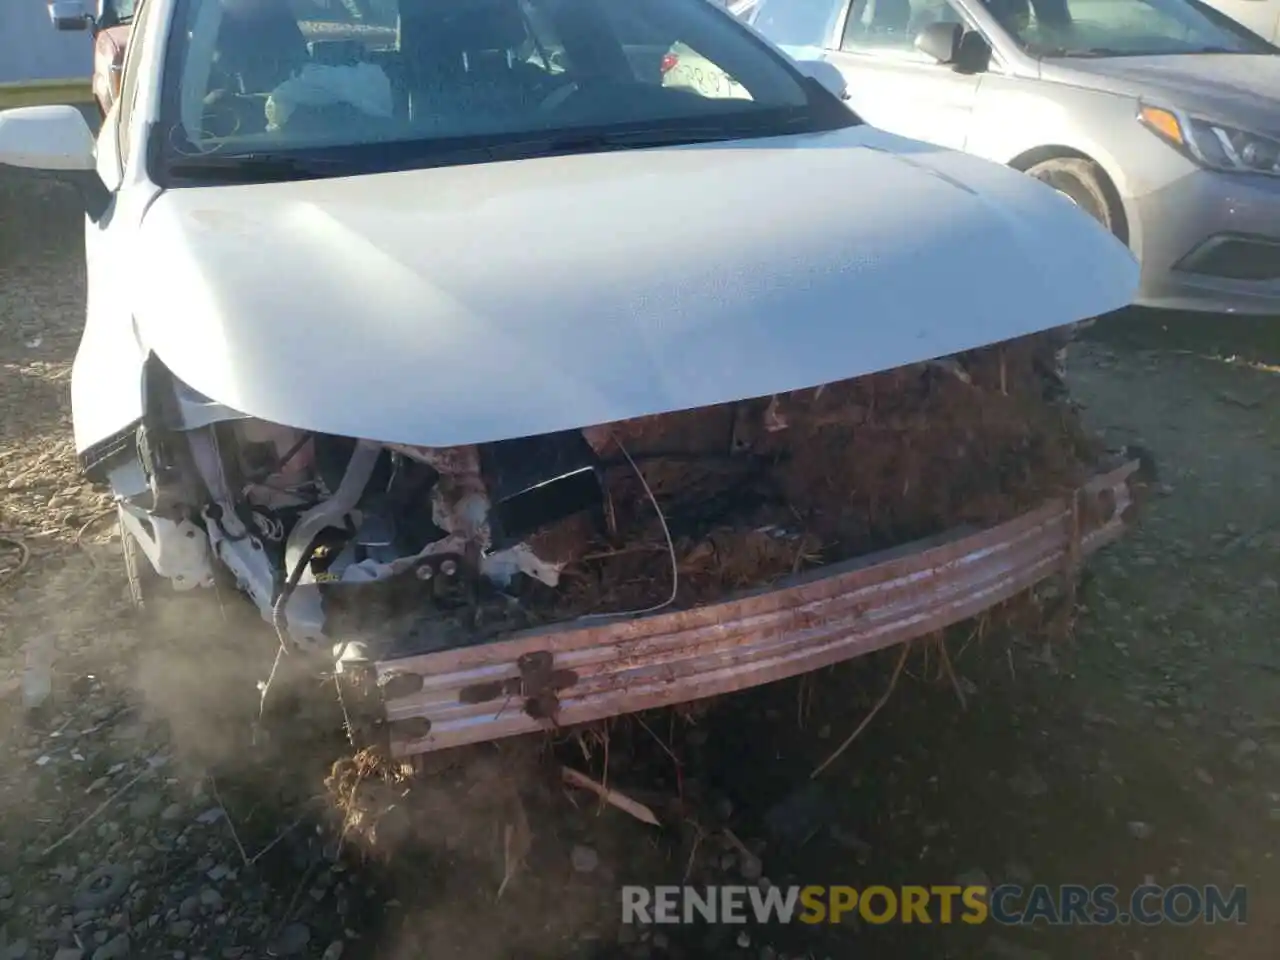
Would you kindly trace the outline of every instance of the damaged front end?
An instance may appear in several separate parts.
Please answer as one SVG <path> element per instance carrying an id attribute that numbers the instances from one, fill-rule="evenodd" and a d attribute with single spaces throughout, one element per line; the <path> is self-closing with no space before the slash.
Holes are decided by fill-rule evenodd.
<path id="1" fill-rule="evenodd" d="M 1056 334 L 1039 334 L 948 358 L 798 391 L 545 435 L 443 449 L 304 432 L 248 418 L 201 397 L 153 365 L 149 370 L 149 416 L 135 438 L 138 458 L 100 467 L 118 492 L 124 526 L 159 573 L 179 588 L 211 584 L 221 566 L 289 643 L 331 657 L 398 757 L 688 701 L 788 677 L 935 631 L 977 614 L 1056 573 L 1071 573 L 1086 553 L 1119 535 L 1129 510 L 1134 463 L 1102 468 L 1102 452 L 1079 425 L 1057 374 Z"/>

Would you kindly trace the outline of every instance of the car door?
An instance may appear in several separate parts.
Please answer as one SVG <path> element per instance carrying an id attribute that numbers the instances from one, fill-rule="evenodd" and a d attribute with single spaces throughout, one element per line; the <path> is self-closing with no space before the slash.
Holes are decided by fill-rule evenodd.
<path id="1" fill-rule="evenodd" d="M 847 78 L 850 106 L 869 123 L 891 132 L 954 149 L 964 149 L 983 74 L 959 72 L 938 62 L 915 49 L 915 37 L 929 23 L 946 22 L 968 25 L 962 12 L 949 0 L 852 0 L 839 41 L 839 50 L 830 52 L 827 57 Z"/>

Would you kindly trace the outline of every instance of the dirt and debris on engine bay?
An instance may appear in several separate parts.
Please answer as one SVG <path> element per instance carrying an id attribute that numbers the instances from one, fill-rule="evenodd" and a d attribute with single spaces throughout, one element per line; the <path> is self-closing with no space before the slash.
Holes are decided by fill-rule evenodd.
<path id="1" fill-rule="evenodd" d="M 1101 445 L 1082 427 L 1056 369 L 1061 332 L 1022 338 L 936 361 L 792 392 L 473 447 L 423 448 L 392 445 L 396 465 L 387 524 L 413 530 L 458 513 L 480 487 L 490 505 L 484 535 L 499 557 L 523 550 L 539 572 L 500 587 L 481 576 L 443 577 L 402 568 L 394 594 L 387 583 L 351 585 L 339 565 L 325 566 L 325 607 L 332 635 L 356 634 L 386 660 L 499 638 L 516 630 L 591 617 L 705 606 L 810 570 L 946 534 L 992 527 L 1075 492 L 1102 465 Z M 334 528 L 322 562 L 333 563 L 351 534 Z M 405 540 L 399 550 L 418 551 L 421 542 Z M 451 541 L 441 529 L 432 545 Z M 465 540 L 448 551 L 471 549 Z"/>
<path id="2" fill-rule="evenodd" d="M 1019 602 L 951 632 L 945 664 L 936 643 L 917 643 L 901 666 L 897 648 L 819 673 L 718 700 L 566 732 L 429 755 L 403 769 L 345 743 L 331 683 L 300 679 L 256 731 L 257 689 L 275 650 L 256 614 L 230 597 L 163 609 L 145 631 L 130 614 L 102 495 L 79 481 L 71 448 L 67 385 L 83 311 L 82 253 L 72 201 L 62 189 L 6 174 L 0 184 L 0 689 L 5 720 L 0 771 L 0 958 L 258 958 L 743 957 L 1238 958 L 1273 957 L 1280 872 L 1271 854 L 1280 824 L 1280 717 L 1276 714 L 1280 468 L 1280 349 L 1212 317 L 1165 327 L 1142 318 L 1104 321 L 1071 353 L 1071 393 L 1107 447 L 1145 448 L 1160 471 L 1137 527 L 1090 563 L 1069 633 L 1044 630 L 1042 612 Z M 1124 890 L 1143 882 L 1248 887 L 1248 924 L 1027 928 L 883 924 L 655 927 L 619 925 L 621 884 L 1114 884 Z M 861 510 L 862 526 L 726 543 L 718 522 L 693 523 L 676 550 L 687 574 L 682 602 L 777 571 L 954 523 L 996 520 L 1043 495 L 1006 473 L 1001 498 L 985 504 L 935 480 L 939 445 L 884 445 L 848 468 L 903 476 L 893 457 L 921 456 L 911 483 Z M 664 550 L 584 559 L 567 584 L 620 583 L 634 562 L 636 594 L 611 597 L 623 607 L 661 599 Z M 926 381 L 947 403 L 920 431 L 969 420 L 974 385 L 993 395 L 990 365 L 971 359 L 972 386 L 944 366 Z M 1039 428 L 1048 458 L 1069 450 L 1052 482 L 1070 484 L 1092 449 L 1067 419 Z M 875 391 L 863 424 L 890 421 L 899 391 Z M 872 721 L 820 775 L 812 775 L 881 703 Z M 652 460 L 646 475 L 660 499 L 671 495 Z M 796 518 L 751 517 L 786 530 L 800 532 Z M 998 437 L 1002 406 L 983 407 Z M 820 484 L 824 471 L 782 480 Z"/>
<path id="3" fill-rule="evenodd" d="M 920 365 L 774 397 L 613 424 L 587 431 L 605 465 L 617 531 L 614 542 L 587 546 L 563 572 L 565 583 L 550 612 L 555 619 L 648 608 L 672 594 L 674 570 L 662 523 L 673 539 L 676 607 L 714 602 L 735 591 L 762 586 L 799 571 L 893 547 L 965 525 L 992 526 L 1075 488 L 1086 479 L 1100 452 L 1057 389 L 1054 339 L 1044 335 L 974 351 L 941 363 Z M 649 494 L 661 504 L 664 519 L 657 518 Z"/>

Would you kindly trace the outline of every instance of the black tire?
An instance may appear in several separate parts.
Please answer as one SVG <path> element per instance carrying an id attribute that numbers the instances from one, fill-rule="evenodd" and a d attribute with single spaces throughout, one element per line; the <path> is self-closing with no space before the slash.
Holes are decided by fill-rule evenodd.
<path id="1" fill-rule="evenodd" d="M 131 603 L 138 615 L 146 615 L 155 606 L 158 589 L 163 579 L 157 574 L 134 537 L 118 519 L 117 527 Z"/>
<path id="2" fill-rule="evenodd" d="M 1094 162 L 1080 158 L 1052 158 L 1033 165 L 1024 172 L 1050 186 L 1069 199 L 1120 239 L 1126 240 L 1122 216 L 1103 173 Z"/>
<path id="3" fill-rule="evenodd" d="M 135 612 L 142 621 L 155 623 L 160 607 L 181 603 L 187 605 L 187 615 L 194 615 L 200 608 L 193 606 L 222 596 L 233 597 L 238 593 L 234 578 L 217 563 L 214 567 L 214 589 L 197 588 L 185 591 L 176 590 L 169 580 L 157 573 L 134 536 L 117 520 L 117 530 L 120 541 L 130 600 Z"/>

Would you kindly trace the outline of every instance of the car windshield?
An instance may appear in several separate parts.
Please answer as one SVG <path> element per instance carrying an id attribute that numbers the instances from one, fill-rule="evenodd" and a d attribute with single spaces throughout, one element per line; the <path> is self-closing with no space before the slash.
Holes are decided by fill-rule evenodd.
<path id="1" fill-rule="evenodd" d="M 1269 45 L 1207 6 L 1187 0 L 979 0 L 1026 50 L 1038 56 L 1090 57 L 1135 56 L 1204 53 L 1274 53 Z"/>
<path id="2" fill-rule="evenodd" d="M 459 162 L 471 151 L 506 146 L 503 158 L 569 149 L 590 150 L 797 132 L 818 121 L 809 83 L 746 29 L 706 0 L 179 0 L 165 70 L 161 131 L 169 168 L 230 167 L 230 160 L 265 161 L 286 176 L 279 158 L 361 156 L 384 167 Z"/>

